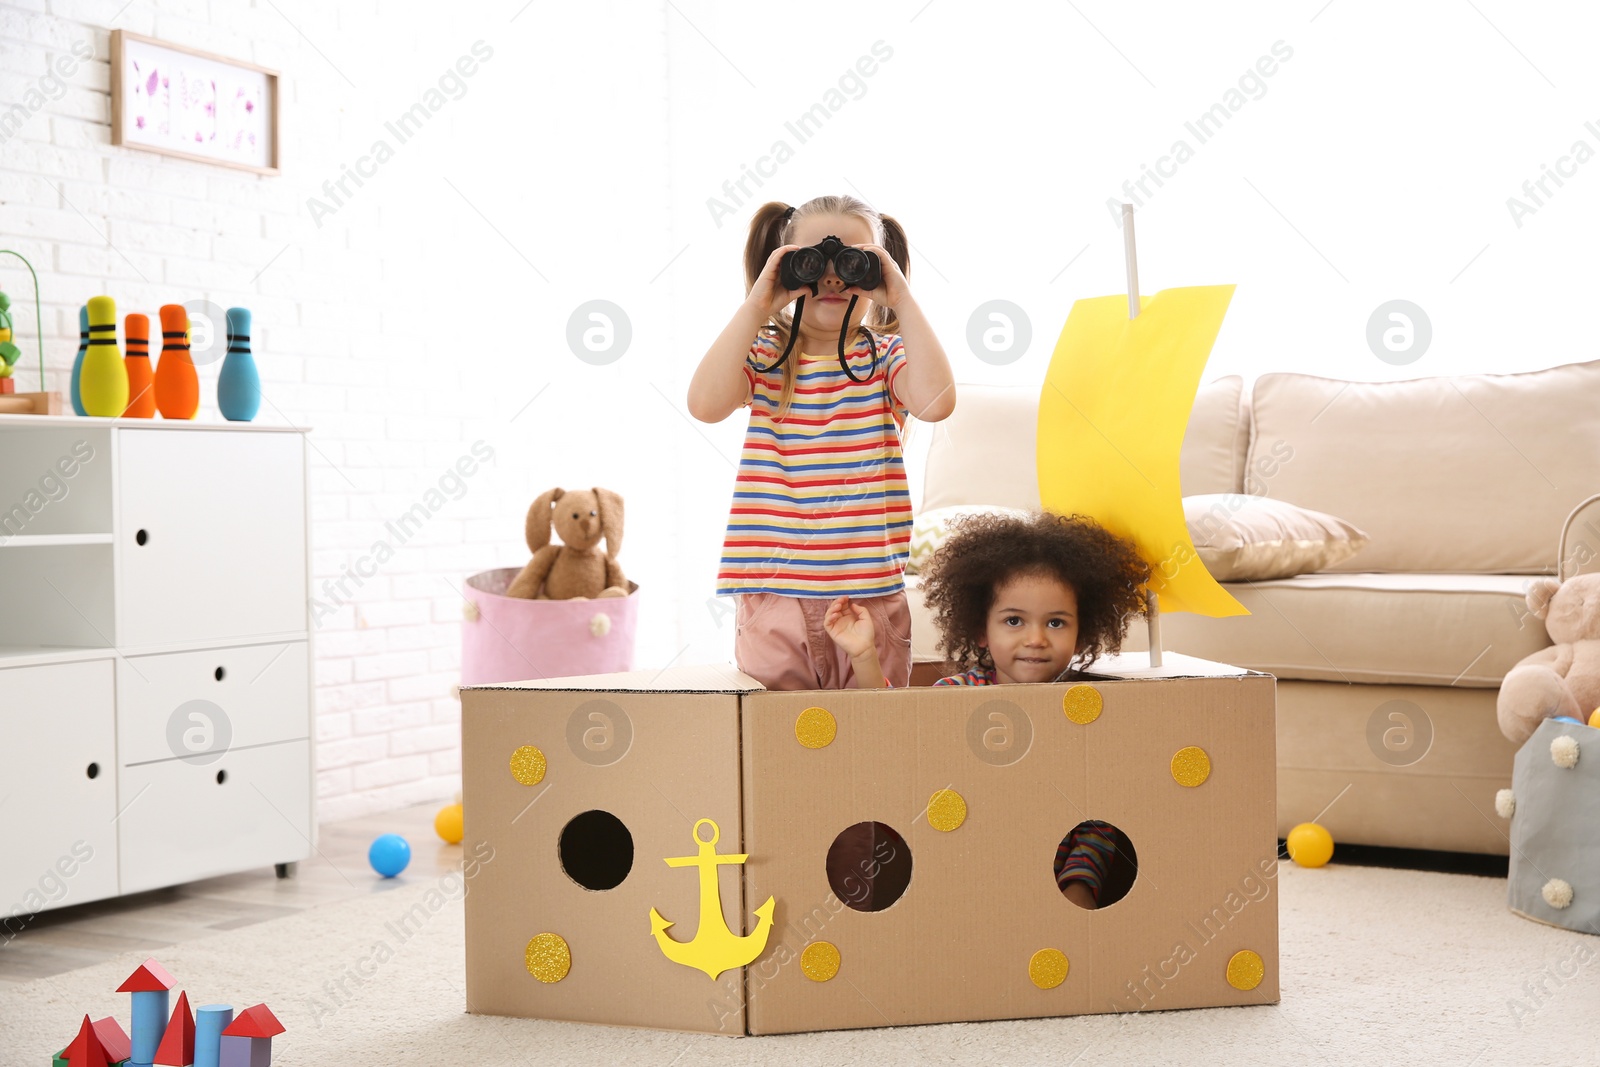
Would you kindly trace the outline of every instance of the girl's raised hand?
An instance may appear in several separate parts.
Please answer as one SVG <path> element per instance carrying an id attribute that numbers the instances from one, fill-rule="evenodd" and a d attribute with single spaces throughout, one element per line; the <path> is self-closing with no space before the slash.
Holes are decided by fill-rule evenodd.
<path id="1" fill-rule="evenodd" d="M 781 246 L 773 251 L 747 297 L 747 303 L 756 308 L 765 320 L 785 308 L 799 296 L 810 294 L 809 288 L 785 290 L 780 280 L 780 263 L 784 255 L 803 246 L 790 244 Z"/>
<path id="2" fill-rule="evenodd" d="M 908 282 L 898 265 L 883 247 L 872 243 L 853 246 L 875 253 L 879 260 L 882 279 L 879 289 L 868 291 L 853 287 L 845 288 L 844 293 L 860 293 L 881 307 L 896 308 L 911 298 Z"/>
<path id="3" fill-rule="evenodd" d="M 853 658 L 861 655 L 875 647 L 875 630 L 869 614 L 864 607 L 851 603 L 848 597 L 840 596 L 832 602 L 824 618 L 824 628 L 835 644 Z"/>

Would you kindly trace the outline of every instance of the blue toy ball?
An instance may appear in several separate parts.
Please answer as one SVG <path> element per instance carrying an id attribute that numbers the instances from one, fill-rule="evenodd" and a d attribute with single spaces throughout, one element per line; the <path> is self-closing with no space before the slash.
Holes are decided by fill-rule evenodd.
<path id="1" fill-rule="evenodd" d="M 368 854 L 369 862 L 375 871 L 385 878 L 392 878 L 398 875 L 408 866 L 411 856 L 411 850 L 408 842 L 401 836 L 390 833 L 381 835 L 373 841 Z"/>

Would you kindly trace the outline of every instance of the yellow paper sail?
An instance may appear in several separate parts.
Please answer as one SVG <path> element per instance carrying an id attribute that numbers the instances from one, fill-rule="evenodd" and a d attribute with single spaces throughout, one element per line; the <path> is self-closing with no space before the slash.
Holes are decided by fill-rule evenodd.
<path id="1" fill-rule="evenodd" d="M 1192 546 L 1183 514 L 1179 461 L 1182 443 L 1202 373 L 1234 291 L 1233 285 L 1171 288 L 1141 299 L 1139 317 L 1129 320 L 1126 294 L 1078 300 L 1072 308 L 1048 368 L 1039 406 L 1038 468 L 1041 502 L 1051 513 L 1089 515 L 1109 530 L 1134 542 L 1152 570 L 1151 590 L 1158 594 L 1161 613 L 1187 611 L 1216 618 L 1250 613 L 1208 573 Z"/>

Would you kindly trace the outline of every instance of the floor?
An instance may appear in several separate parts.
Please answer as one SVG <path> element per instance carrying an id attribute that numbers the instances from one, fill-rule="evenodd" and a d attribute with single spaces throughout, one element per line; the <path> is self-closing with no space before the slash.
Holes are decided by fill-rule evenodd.
<path id="1" fill-rule="evenodd" d="M 460 850 L 441 841 L 433 830 L 433 817 L 447 799 L 401 810 L 321 825 L 316 854 L 298 865 L 293 877 L 280 880 L 270 868 L 42 913 L 0 949 L 0 983 L 14 983 L 56 975 L 98 963 L 130 951 L 152 952 L 218 932 L 245 927 L 326 904 L 394 888 L 398 883 L 372 878 L 366 857 L 367 847 L 379 833 L 399 833 L 414 849 L 407 874 L 416 878 L 442 876 L 459 867 Z M 1341 845 L 1334 860 L 1339 863 L 1506 877 L 1506 858 Z"/>
<path id="2" fill-rule="evenodd" d="M 15 983 L 56 975 L 107 960 L 128 951 L 157 951 L 216 932 L 240 928 L 356 896 L 386 891 L 397 884 L 372 878 L 366 856 L 369 844 L 379 833 L 399 833 L 412 845 L 412 858 L 406 874 L 421 877 L 442 875 L 460 865 L 460 849 L 440 841 L 432 826 L 436 812 L 448 799 L 423 805 L 321 826 L 315 855 L 298 865 L 292 877 L 281 880 L 268 868 L 42 913 L 0 948 L 0 983 Z"/>

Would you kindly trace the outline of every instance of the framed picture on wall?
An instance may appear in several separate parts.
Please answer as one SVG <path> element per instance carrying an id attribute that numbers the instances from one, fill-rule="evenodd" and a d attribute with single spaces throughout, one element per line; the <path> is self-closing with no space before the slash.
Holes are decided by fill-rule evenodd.
<path id="1" fill-rule="evenodd" d="M 111 39 L 112 144 L 267 174 L 279 172 L 278 73 L 254 64 L 156 40 L 122 30 L 114 30 Z"/>

